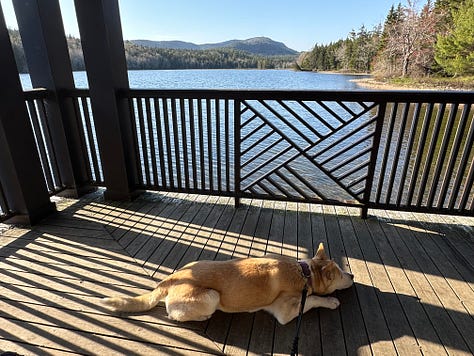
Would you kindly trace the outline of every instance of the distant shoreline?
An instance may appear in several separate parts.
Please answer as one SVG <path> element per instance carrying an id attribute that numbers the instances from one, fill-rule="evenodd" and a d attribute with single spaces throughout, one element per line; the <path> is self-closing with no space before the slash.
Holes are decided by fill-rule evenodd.
<path id="1" fill-rule="evenodd" d="M 379 90 L 439 90 L 436 88 L 424 88 L 409 86 L 400 85 L 396 85 L 389 83 L 377 80 L 371 77 L 367 78 L 353 79 L 349 81 L 354 82 L 359 86 L 366 89 Z"/>
<path id="2" fill-rule="evenodd" d="M 430 91 L 443 90 L 436 87 L 430 87 L 401 85 L 397 85 L 390 83 L 374 79 L 373 76 L 369 78 L 353 79 L 351 81 L 362 87 L 366 89 L 381 90 L 425 90 Z"/>
<path id="3" fill-rule="evenodd" d="M 474 89 L 474 87 L 472 88 L 453 87 L 452 85 L 446 84 L 442 84 L 438 85 L 431 83 L 407 84 L 408 85 L 401 84 L 397 84 L 389 83 L 384 81 L 378 80 L 372 77 L 367 78 L 353 79 L 350 81 L 354 82 L 361 87 L 366 89 L 379 90 L 398 90 L 437 91 L 470 91 Z"/>
<path id="4" fill-rule="evenodd" d="M 327 74 L 334 74 L 354 76 L 358 76 L 362 77 L 348 80 L 355 83 L 361 88 L 369 90 L 398 90 L 405 91 L 409 90 L 420 91 L 474 91 L 474 78 L 467 78 L 467 81 L 459 80 L 460 81 L 447 80 L 443 80 L 443 78 L 435 78 L 437 77 L 429 78 L 424 81 L 420 78 L 418 83 L 416 79 L 408 79 L 406 83 L 399 83 L 391 81 L 377 79 L 369 73 L 346 72 L 336 71 L 319 71 L 316 73 Z"/>

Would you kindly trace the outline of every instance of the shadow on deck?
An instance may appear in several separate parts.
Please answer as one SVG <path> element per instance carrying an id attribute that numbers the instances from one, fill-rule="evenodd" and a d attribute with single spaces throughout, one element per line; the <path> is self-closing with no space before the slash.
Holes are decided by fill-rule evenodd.
<path id="1" fill-rule="evenodd" d="M 201 259 L 221 260 L 275 253 L 301 258 L 311 255 L 320 241 L 325 242 L 331 257 L 355 275 L 355 287 L 336 293 L 342 304 L 338 310 L 313 310 L 304 315 L 299 352 L 304 355 L 386 355 L 395 354 L 410 355 L 473 354 L 474 347 L 474 218 L 380 211 L 371 211 L 371 219 L 361 221 L 358 209 L 293 203 L 243 200 L 240 209 L 234 209 L 231 198 L 192 195 L 146 193 L 131 203 L 106 203 L 99 192 L 78 200 L 61 200 L 57 202 L 60 212 L 31 229 L 0 227 L 0 351 L 14 351 L 20 354 L 165 354 L 169 355 L 210 354 L 289 354 L 296 322 L 281 326 L 265 312 L 234 314 L 217 313 L 207 322 L 178 323 L 168 320 L 163 306 L 143 315 L 112 315 L 98 303 L 101 297 L 115 294 L 134 295 L 153 288 L 158 281 L 190 261 Z"/>

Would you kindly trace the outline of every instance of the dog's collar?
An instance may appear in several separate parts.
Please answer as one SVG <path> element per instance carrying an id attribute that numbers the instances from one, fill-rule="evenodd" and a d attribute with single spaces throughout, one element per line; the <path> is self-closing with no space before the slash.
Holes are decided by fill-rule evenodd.
<path id="1" fill-rule="evenodd" d="M 300 266 L 302 271 L 302 275 L 306 280 L 308 287 L 311 287 L 311 272 L 309 264 L 305 261 L 301 260 L 297 262 Z"/>

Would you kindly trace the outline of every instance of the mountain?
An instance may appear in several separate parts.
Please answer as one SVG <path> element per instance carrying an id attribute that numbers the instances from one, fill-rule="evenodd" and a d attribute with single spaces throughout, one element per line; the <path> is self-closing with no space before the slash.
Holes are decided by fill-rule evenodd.
<path id="1" fill-rule="evenodd" d="M 172 49 L 176 49 L 180 50 L 182 49 L 197 50 L 201 49 L 200 46 L 193 43 L 181 41 L 161 41 L 141 40 L 131 40 L 130 42 L 134 43 L 134 44 L 146 47 L 157 48 Z"/>
<path id="2" fill-rule="evenodd" d="M 190 42 L 178 41 L 161 41 L 139 40 L 132 40 L 131 42 L 137 45 L 156 48 L 177 49 L 204 50 L 209 49 L 229 48 L 248 52 L 252 54 L 267 56 L 280 55 L 296 55 L 298 52 L 287 47 L 284 43 L 275 41 L 266 37 L 257 37 L 244 40 L 232 40 L 218 43 L 196 44 Z"/>

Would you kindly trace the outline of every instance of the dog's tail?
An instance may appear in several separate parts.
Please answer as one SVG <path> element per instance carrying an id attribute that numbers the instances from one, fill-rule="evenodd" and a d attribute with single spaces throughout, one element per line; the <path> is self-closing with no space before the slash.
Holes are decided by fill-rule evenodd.
<path id="1" fill-rule="evenodd" d="M 167 288 L 159 286 L 151 292 L 145 294 L 134 297 L 111 297 L 102 299 L 101 303 L 110 307 L 115 311 L 124 312 L 142 312 L 150 310 L 154 307 L 166 296 L 167 292 Z"/>

